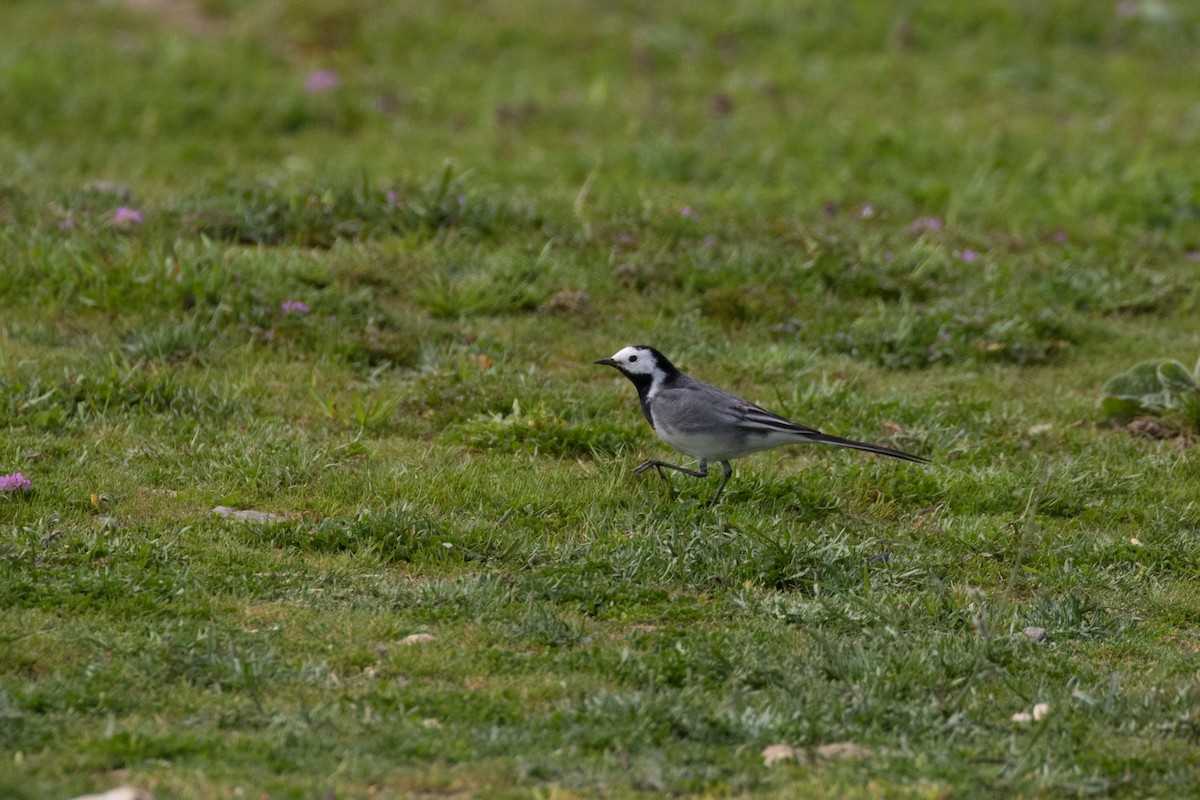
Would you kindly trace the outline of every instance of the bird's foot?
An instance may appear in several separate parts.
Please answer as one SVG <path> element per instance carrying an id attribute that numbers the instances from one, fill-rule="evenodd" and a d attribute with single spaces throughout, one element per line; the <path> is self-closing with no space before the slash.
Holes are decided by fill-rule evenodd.
<path id="1" fill-rule="evenodd" d="M 660 478 L 666 482 L 667 478 L 660 463 L 652 459 L 644 462 L 633 470 L 634 474 L 640 474 L 653 467 L 657 472 Z"/>

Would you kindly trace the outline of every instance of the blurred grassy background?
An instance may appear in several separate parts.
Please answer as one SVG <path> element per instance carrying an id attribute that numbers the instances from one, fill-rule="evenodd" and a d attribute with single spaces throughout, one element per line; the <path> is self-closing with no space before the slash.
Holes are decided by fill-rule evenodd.
<path id="1" fill-rule="evenodd" d="M 589 196 L 605 210 L 636 208 L 643 202 L 715 202 L 746 215 L 818 215 L 823 202 L 872 203 L 898 214 L 931 213 L 1022 233 L 1083 222 L 1097 234 L 1128 224 L 1159 228 L 1191 197 L 1188 179 L 1200 126 L 1195 104 L 1197 10 L 1189 4 L 1043 2 L 844 4 L 455 3 L 319 2 L 196 3 L 143 0 L 137 3 L 15 2 L 6 11 L 3 167 L 11 181 L 56 174 L 62 188 L 104 176 L 156 194 L 221 178 L 294 181 L 427 176 L 447 157 L 458 159 L 482 179 L 571 201 L 592 174 Z M 306 76 L 316 69 L 336 72 L 338 89 L 320 94 L 305 92 Z"/>

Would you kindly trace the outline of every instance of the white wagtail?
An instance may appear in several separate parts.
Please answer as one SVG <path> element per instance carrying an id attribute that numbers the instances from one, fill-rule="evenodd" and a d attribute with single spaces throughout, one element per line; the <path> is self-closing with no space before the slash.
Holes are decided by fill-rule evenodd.
<path id="1" fill-rule="evenodd" d="M 669 446 L 698 460 L 698 468 L 693 470 L 654 459 L 645 461 L 634 470 L 636 475 L 654 467 L 665 480 L 664 467 L 697 477 L 707 477 L 708 461 L 720 462 L 723 474 L 721 484 L 709 503 L 710 508 L 716 503 L 732 473 L 731 460 L 787 444 L 822 443 L 861 450 L 913 462 L 928 463 L 926 459 L 890 448 L 833 436 L 788 420 L 734 395 L 681 372 L 660 351 L 648 346 L 630 346 L 594 363 L 614 367 L 633 382 L 638 392 L 643 412 L 655 433 Z"/>

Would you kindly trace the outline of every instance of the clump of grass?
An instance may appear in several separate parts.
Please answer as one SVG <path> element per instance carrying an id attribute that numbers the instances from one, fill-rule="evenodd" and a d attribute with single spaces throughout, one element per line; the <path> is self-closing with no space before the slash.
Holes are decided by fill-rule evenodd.
<path id="1" fill-rule="evenodd" d="M 199 361 L 204 360 L 206 352 L 218 336 L 218 329 L 214 323 L 219 316 L 215 314 L 198 314 L 188 316 L 181 320 L 169 321 L 157 326 L 137 328 L 125 336 L 120 348 L 137 361 L 175 362 L 184 360 Z"/>
<path id="2" fill-rule="evenodd" d="M 1050 271 L 1048 276 L 1042 279 L 1049 295 L 1064 304 L 1078 310 L 1109 315 L 1137 315 L 1161 313 L 1180 301 L 1184 293 L 1164 274 L 1141 271 L 1129 272 L 1067 262 Z"/>
<path id="3" fill-rule="evenodd" d="M 811 267 L 828 291 L 847 298 L 870 298 L 893 302 L 902 300 L 919 303 L 954 292 L 963 282 L 962 270 L 956 268 L 948 250 L 944 247 L 922 242 L 892 251 L 877 245 L 850 248 L 836 240 L 823 243 Z"/>
<path id="4" fill-rule="evenodd" d="M 544 302 L 550 293 L 544 282 L 544 273 L 537 263 L 521 264 L 509 262 L 495 269 L 473 270 L 453 277 L 438 271 L 422 281 L 414 293 L 414 299 L 423 306 L 436 318 L 457 318 L 461 317 L 495 315 L 534 310 Z"/>
<path id="5" fill-rule="evenodd" d="M 873 315 L 861 317 L 847 329 L 826 336 L 821 343 L 824 351 L 844 354 L 892 368 L 910 369 L 938 365 L 979 363 L 990 361 L 1023 365 L 1046 363 L 1069 349 L 1075 336 L 1059 314 L 1052 308 L 1014 314 L 983 308 L 964 308 L 954 305 L 940 304 L 934 307 L 886 307 Z"/>
<path id="6" fill-rule="evenodd" d="M 547 605 L 531 601 L 527 606 L 525 614 L 512 626 L 512 633 L 515 638 L 544 647 L 559 648 L 568 648 L 584 642 L 587 638 L 584 627 L 577 622 L 566 617 Z"/>
<path id="7" fill-rule="evenodd" d="M 390 214 L 383 191 L 340 190 L 288 193 L 264 187 L 253 187 L 224 192 L 213 200 L 194 202 L 194 207 L 181 209 L 182 214 L 195 234 L 213 239 L 245 244 L 268 245 L 286 244 L 307 247 L 329 247 L 340 238 L 359 239 L 394 232 L 397 224 Z M 216 206 L 215 199 L 227 207 Z"/>
<path id="8" fill-rule="evenodd" d="M 1046 630 L 1048 635 L 1058 640 L 1100 638 L 1110 637 L 1136 624 L 1136 620 L 1114 613 L 1112 609 L 1103 607 L 1092 598 L 1075 595 L 1061 596 L 1042 594 L 1033 599 L 1021 612 L 1022 624 L 1040 627 Z"/>
<path id="9" fill-rule="evenodd" d="M 703 314 L 724 323 L 779 322 L 786 320 L 794 313 L 799 305 L 796 298 L 788 292 L 775 290 L 761 285 L 713 288 L 704 292 L 700 301 L 700 307 Z"/>
<path id="10" fill-rule="evenodd" d="M 507 378 L 512 356 L 510 349 L 494 336 L 483 336 L 468 345 L 457 343 L 444 343 L 426 353 L 422 360 L 422 368 L 415 376 L 402 406 L 408 413 L 428 419 L 439 429 L 454 423 L 494 414 L 502 414 L 511 410 L 512 384 Z M 527 374 L 522 382 L 523 390 L 533 396 L 540 396 L 551 391 L 554 383 L 545 372 Z"/>
<path id="11" fill-rule="evenodd" d="M 427 329 L 420 316 L 399 317 L 372 301 L 364 303 L 328 304 L 337 306 L 326 314 L 313 313 L 315 318 L 304 318 L 297 315 L 276 315 L 267 328 L 258 330 L 260 339 L 285 352 L 291 352 L 299 357 L 311 353 L 325 353 L 350 366 L 370 370 L 385 366 L 406 367 L 415 365 L 419 358 Z"/>
<path id="12" fill-rule="evenodd" d="M 91 372 L 68 372 L 59 381 L 51 382 L 36 376 L 26 381 L 0 378 L 0 425 L 28 426 L 38 430 L 56 430 L 74 421 L 115 414 L 171 414 L 190 417 L 221 418 L 242 409 L 241 404 L 213 388 L 195 386 L 177 377 L 169 370 L 160 370 L 145 362 L 127 362 L 114 357 L 101 369 Z"/>
<path id="13" fill-rule="evenodd" d="M 335 397 L 321 394 L 314 384 L 311 393 L 323 414 L 331 420 L 345 424 L 353 424 L 361 430 L 376 430 L 387 426 L 397 407 L 397 401 L 380 397 L 378 394 L 372 395 L 355 392 L 351 401 L 343 406 Z"/>
<path id="14" fill-rule="evenodd" d="M 404 562 L 446 566 L 463 560 L 463 549 L 458 546 L 459 537 L 451 533 L 444 523 L 416 507 L 403 502 L 378 512 L 363 511 L 351 518 L 328 519 L 315 524 L 304 522 L 277 524 L 262 531 L 276 546 L 294 548 L 303 553 L 348 553 L 360 558 L 372 559 L 382 563 Z"/>
<path id="15" fill-rule="evenodd" d="M 218 625 L 199 623 L 179 625 L 165 631 L 159 638 L 152 679 L 210 689 L 217 692 L 228 691 L 243 692 L 250 696 L 258 698 L 266 683 L 280 678 L 287 669 L 279 658 L 274 641 L 283 633 L 277 629 L 250 633 Z"/>
<path id="16" fill-rule="evenodd" d="M 442 434 L 447 441 L 482 451 L 529 452 L 565 457 L 616 455 L 633 446 L 641 438 L 627 428 L 608 423 L 593 421 L 572 424 L 540 403 L 529 409 L 524 408 L 514 399 L 510 413 L 502 414 L 487 414 L 452 425 Z"/>
<path id="17" fill-rule="evenodd" d="M 473 189 L 449 162 L 440 174 L 430 181 L 388 188 L 333 186 L 323 190 L 284 191 L 271 186 L 222 187 L 208 198 L 199 198 L 176 210 L 193 233 L 219 240 L 258 245 L 287 245 L 327 248 L 339 240 L 363 240 L 414 232 L 430 234 L 442 230 L 453 230 L 466 235 L 487 236 L 502 228 L 536 226 L 540 220 L 527 207 L 494 199 Z"/>

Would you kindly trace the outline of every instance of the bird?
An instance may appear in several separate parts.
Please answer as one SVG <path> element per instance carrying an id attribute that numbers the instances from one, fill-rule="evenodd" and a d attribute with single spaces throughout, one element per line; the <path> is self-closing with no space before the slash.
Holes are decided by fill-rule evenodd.
<path id="1" fill-rule="evenodd" d="M 655 459 L 646 460 L 633 470 L 636 475 L 653 468 L 666 480 L 665 468 L 698 478 L 707 478 L 709 462 L 717 462 L 723 471 L 720 486 L 707 504 L 710 508 L 716 504 L 733 472 L 730 461 L 783 445 L 806 443 L 819 443 L 860 450 L 915 463 L 929 463 L 928 459 L 895 449 L 827 434 L 779 416 L 735 395 L 684 373 L 656 348 L 645 345 L 631 345 L 623 348 L 610 357 L 596 360 L 595 364 L 614 367 L 635 385 L 643 413 L 657 436 L 674 449 L 697 460 L 697 469 L 692 469 Z"/>

